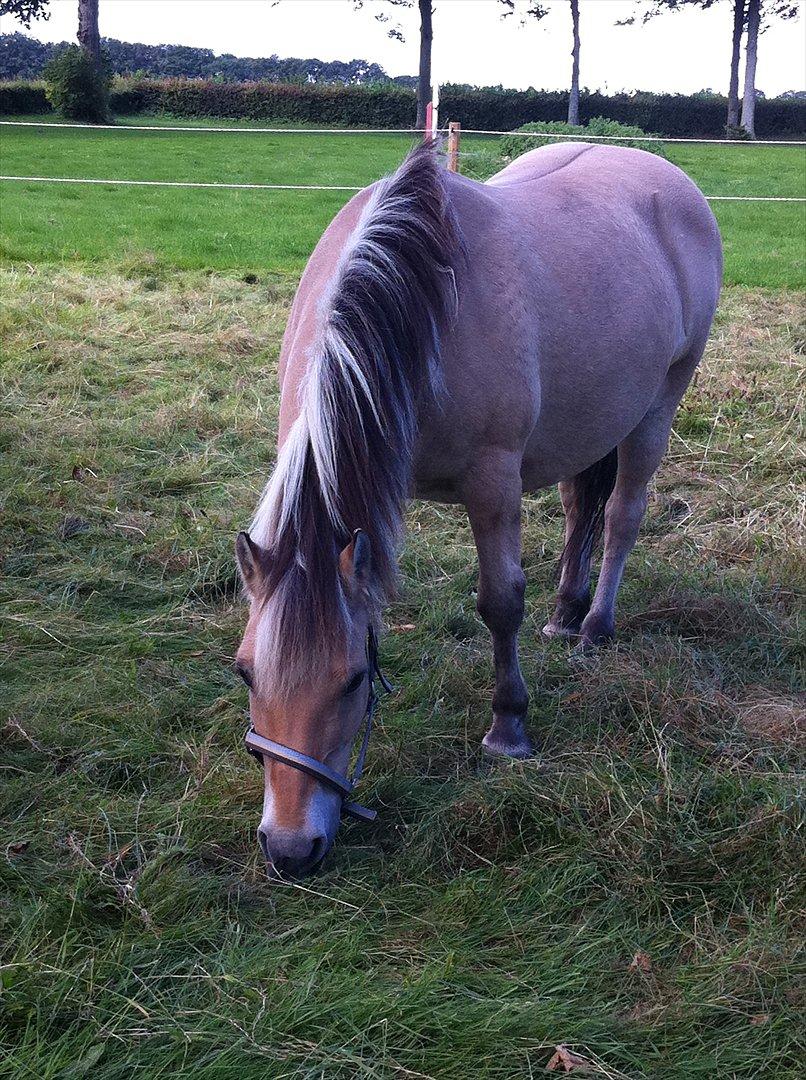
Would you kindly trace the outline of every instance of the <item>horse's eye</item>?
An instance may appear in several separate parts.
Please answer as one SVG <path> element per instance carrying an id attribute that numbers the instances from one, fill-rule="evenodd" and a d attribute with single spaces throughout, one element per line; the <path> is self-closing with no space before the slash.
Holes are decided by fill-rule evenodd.
<path id="1" fill-rule="evenodd" d="M 344 687 L 342 692 L 342 696 L 346 697 L 356 692 L 363 683 L 366 672 L 362 671 L 354 675 Z"/>
<path id="2" fill-rule="evenodd" d="M 244 665 L 236 662 L 235 669 L 237 673 L 242 679 L 248 688 L 252 689 L 253 681 L 252 674 L 250 669 Z"/>

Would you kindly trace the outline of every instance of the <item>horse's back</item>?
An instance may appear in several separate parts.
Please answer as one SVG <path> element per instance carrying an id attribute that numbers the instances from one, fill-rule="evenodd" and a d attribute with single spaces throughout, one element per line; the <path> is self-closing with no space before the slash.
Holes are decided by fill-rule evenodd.
<path id="1" fill-rule="evenodd" d="M 674 286 L 679 292 L 689 330 L 710 326 L 719 293 L 722 270 L 721 240 L 713 213 L 698 187 L 682 170 L 660 156 L 632 148 L 598 144 L 569 143 L 544 147 L 521 155 L 486 183 L 520 218 L 526 217 L 539 232 L 539 241 L 551 245 L 552 233 L 568 251 L 589 254 L 594 250 L 606 258 L 609 254 L 612 277 L 630 283 L 629 255 L 635 254 L 637 264 L 657 251 L 662 266 L 670 271 Z M 553 265 L 576 271 L 572 260 L 551 261 Z M 623 252 L 628 261 L 615 257 Z M 606 244 L 609 235 L 615 246 Z"/>
<path id="2" fill-rule="evenodd" d="M 527 153 L 483 185 L 449 173 L 448 188 L 466 250 L 466 271 L 458 275 L 460 314 L 444 348 L 443 363 L 453 408 L 431 421 L 423 456 L 436 459 L 442 472 L 462 448 L 445 434 L 462 422 L 462 431 L 474 426 L 465 442 L 494 435 L 531 462 L 529 485 L 543 486 L 587 467 L 625 437 L 651 408 L 673 364 L 703 348 L 718 299 L 721 275 L 721 244 L 713 215 L 701 193 L 687 176 L 661 157 L 626 148 L 568 143 Z"/>

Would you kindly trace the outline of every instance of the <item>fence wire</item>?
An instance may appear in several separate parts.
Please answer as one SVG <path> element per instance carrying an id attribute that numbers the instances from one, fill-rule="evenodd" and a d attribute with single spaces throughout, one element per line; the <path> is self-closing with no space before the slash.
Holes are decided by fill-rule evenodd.
<path id="1" fill-rule="evenodd" d="M 271 184 L 146 180 L 87 178 L 0 175 L 0 181 L 9 181 L 39 183 L 78 184 L 117 186 L 250 190 L 281 191 L 317 191 L 356 193 L 365 188 L 357 186 Z M 704 197 L 709 201 L 778 202 L 785 203 L 806 203 L 806 197 L 781 197 L 759 196 L 717 195 Z"/>
<path id="2" fill-rule="evenodd" d="M 293 128 L 149 125 L 95 125 L 66 122 L 2 120 L 0 126 L 96 130 L 124 132 L 216 133 L 334 135 L 402 134 L 423 136 L 422 130 L 414 128 L 389 129 Z M 359 186 L 315 184 L 284 184 L 118 179 L 0 175 L 0 181 L 117 186 L 276 191 L 356 193 L 363 189 Z M 729 140 L 648 136 L 604 136 L 584 135 L 584 141 L 628 142 L 662 142 L 753 147 L 766 146 L 805 147 L 806 141 L 770 140 L 763 141 Z M 564 133 L 542 133 L 462 128 L 460 134 L 480 136 L 510 136 L 578 140 L 581 136 Z M 806 197 L 735 195 L 705 195 L 710 202 L 754 202 L 805 203 Z M 461 157 L 477 156 L 478 151 L 459 151 Z M 444 135 L 448 129 L 440 128 L 434 134 Z"/>

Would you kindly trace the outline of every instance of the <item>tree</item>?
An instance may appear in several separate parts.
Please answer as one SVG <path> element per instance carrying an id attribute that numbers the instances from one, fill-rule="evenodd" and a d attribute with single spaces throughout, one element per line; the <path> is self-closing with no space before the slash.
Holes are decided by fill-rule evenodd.
<path id="1" fill-rule="evenodd" d="M 580 23 L 579 0 L 570 0 L 570 6 L 572 25 L 572 70 L 567 119 L 568 124 L 579 125 L 579 80 L 580 58 Z M 549 14 L 549 9 L 542 3 L 532 1 L 525 10 L 521 19 L 521 25 L 525 25 L 526 19 L 532 17 L 539 21 Z M 510 16 L 515 13 L 515 0 L 499 0 L 505 9 L 503 17 Z"/>
<path id="2" fill-rule="evenodd" d="M 754 138 L 754 118 L 756 96 L 755 79 L 759 33 L 768 27 L 770 18 L 792 19 L 798 15 L 798 4 L 792 0 L 730 0 L 733 12 L 729 85 L 726 129 L 729 135 L 739 129 L 739 72 L 742 37 L 746 26 L 747 34 L 744 89 L 741 126 L 749 137 Z M 721 0 L 644 0 L 645 8 L 641 20 L 644 24 L 664 12 L 677 11 L 687 8 L 709 9 Z M 633 25 L 637 19 L 634 14 L 625 19 L 618 21 L 616 25 Z"/>
<path id="3" fill-rule="evenodd" d="M 98 24 L 98 0 L 78 0 L 78 45 L 71 45 L 53 57 L 43 69 L 47 97 L 58 113 L 68 118 L 94 123 L 110 122 L 109 96 L 112 80 L 111 67 L 102 55 Z"/>
<path id="4" fill-rule="evenodd" d="M 415 125 L 418 129 L 425 129 L 427 104 L 433 99 L 431 79 L 432 51 L 433 36 L 432 17 L 433 10 L 431 0 L 418 0 L 421 24 L 420 29 L 420 41 L 417 96 L 417 111 Z"/>
<path id="5" fill-rule="evenodd" d="M 47 9 L 49 0 L 0 0 L 0 16 L 10 15 L 18 20 L 26 29 L 30 29 L 31 21 L 39 19 L 48 20 L 51 16 Z"/>
<path id="6" fill-rule="evenodd" d="M 416 0 L 420 15 L 420 41 L 417 89 L 417 108 L 415 126 L 419 129 L 426 129 L 426 110 L 433 97 L 431 79 L 433 32 L 433 11 L 432 0 Z M 375 19 L 382 24 L 392 24 L 387 31 L 388 36 L 401 42 L 405 42 L 403 28 L 399 22 L 392 22 L 392 16 L 386 11 L 382 10 L 375 13 Z M 396 8 L 410 8 L 414 6 L 415 0 L 373 0 L 375 6 L 386 5 Z M 369 0 L 353 0 L 355 10 L 362 9 Z"/>
<path id="7" fill-rule="evenodd" d="M 89 54 L 97 66 L 101 64 L 101 50 L 98 23 L 98 0 L 78 0 L 78 42 Z M 20 21 L 28 30 L 32 20 L 40 19 L 47 20 L 50 16 L 48 9 L 49 0 L 0 0 L 0 15 L 10 15 Z"/>
<path id="8" fill-rule="evenodd" d="M 101 50 L 98 19 L 98 12 L 99 0 L 78 0 L 78 39 L 79 43 L 91 57 L 98 67 L 101 62 Z"/>
<path id="9" fill-rule="evenodd" d="M 569 125 L 579 125 L 579 71 L 580 49 L 579 18 L 579 0 L 570 0 L 573 35 L 572 58 L 572 80 L 569 98 L 568 119 Z"/>
<path id="10" fill-rule="evenodd" d="M 739 99 L 738 94 L 741 41 L 746 17 L 746 0 L 733 0 L 733 18 L 732 37 L 727 118 L 726 128 L 729 135 L 739 127 Z"/>
<path id="11" fill-rule="evenodd" d="M 757 62 L 758 39 L 761 19 L 761 0 L 748 0 L 747 17 L 747 34 L 745 58 L 745 74 L 741 121 L 741 125 L 748 138 L 755 138 L 755 81 Z"/>
<path id="12" fill-rule="evenodd" d="M 741 127 L 749 138 L 755 138 L 755 108 L 759 93 L 755 85 L 759 34 L 769 27 L 771 18 L 793 19 L 799 14 L 798 5 L 790 0 L 747 0 L 747 34 L 745 60 L 745 74 L 741 121 Z"/>

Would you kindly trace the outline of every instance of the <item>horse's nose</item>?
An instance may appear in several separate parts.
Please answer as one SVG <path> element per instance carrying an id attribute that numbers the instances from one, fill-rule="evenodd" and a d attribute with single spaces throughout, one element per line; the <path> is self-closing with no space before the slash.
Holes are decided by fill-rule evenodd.
<path id="1" fill-rule="evenodd" d="M 327 851 L 328 844 L 326 836 L 322 834 L 311 835 L 294 831 L 277 829 L 269 830 L 262 826 L 258 830 L 258 838 L 261 850 L 268 864 L 269 871 L 284 877 L 303 877 L 313 871 L 323 859 Z"/>

